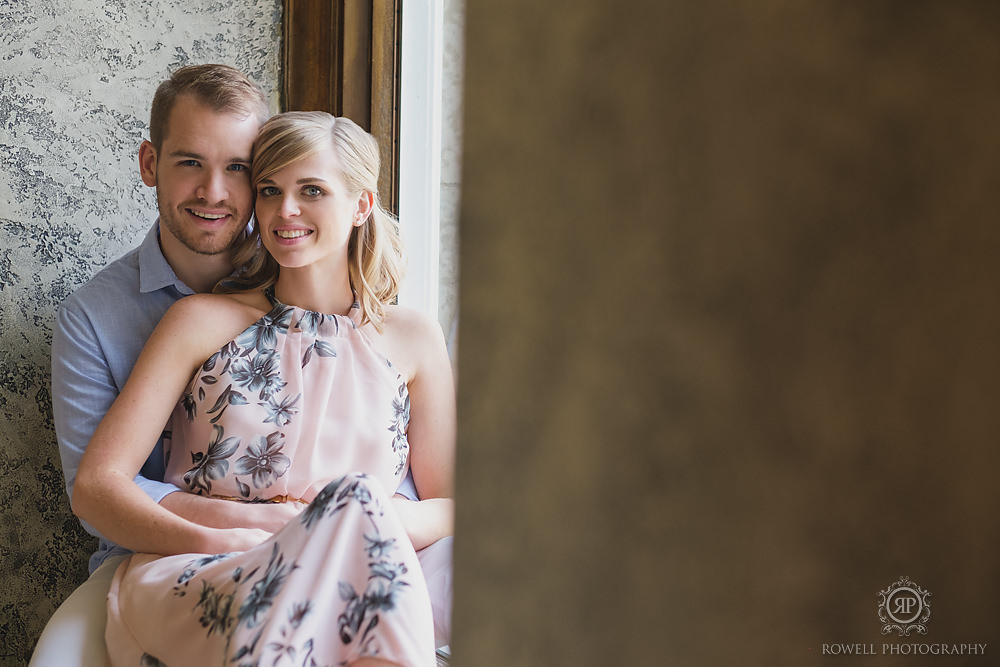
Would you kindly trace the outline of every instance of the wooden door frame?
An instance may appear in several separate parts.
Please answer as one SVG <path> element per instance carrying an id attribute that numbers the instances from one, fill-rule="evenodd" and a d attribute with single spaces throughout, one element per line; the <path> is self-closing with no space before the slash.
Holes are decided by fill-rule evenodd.
<path id="1" fill-rule="evenodd" d="M 281 110 L 322 110 L 337 116 L 346 116 L 373 134 L 378 141 L 382 158 L 379 188 L 383 205 L 394 213 L 398 212 L 399 182 L 400 0 L 284 0 L 282 35 L 283 69 L 281 96 Z"/>

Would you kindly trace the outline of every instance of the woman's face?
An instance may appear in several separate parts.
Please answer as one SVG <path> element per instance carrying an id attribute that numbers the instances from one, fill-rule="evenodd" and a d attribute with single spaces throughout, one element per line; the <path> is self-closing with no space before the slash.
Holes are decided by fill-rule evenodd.
<path id="1" fill-rule="evenodd" d="M 262 241 L 275 260 L 284 268 L 297 268 L 321 262 L 346 262 L 348 241 L 353 227 L 363 221 L 368 212 L 366 193 L 353 194 L 348 191 L 336 152 L 332 146 L 288 165 L 257 185 L 255 210 Z"/>

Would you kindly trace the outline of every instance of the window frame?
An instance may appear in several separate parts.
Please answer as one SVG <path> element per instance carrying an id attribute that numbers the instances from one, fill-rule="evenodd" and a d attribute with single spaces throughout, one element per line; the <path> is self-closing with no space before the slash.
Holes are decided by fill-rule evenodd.
<path id="1" fill-rule="evenodd" d="M 408 268 L 398 302 L 439 318 L 442 65 L 443 59 L 443 0 L 407 0 L 405 12 L 402 0 L 284 0 L 282 30 L 283 72 L 281 110 L 323 110 L 338 116 L 347 116 L 372 133 L 378 141 L 383 158 L 379 186 L 382 203 L 399 218 L 408 256 Z"/>

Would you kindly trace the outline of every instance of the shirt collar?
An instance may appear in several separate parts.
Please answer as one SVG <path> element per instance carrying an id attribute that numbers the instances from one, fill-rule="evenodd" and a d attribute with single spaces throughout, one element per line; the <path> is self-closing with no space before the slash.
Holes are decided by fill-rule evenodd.
<path id="1" fill-rule="evenodd" d="M 146 293 L 172 286 L 183 295 L 191 295 L 195 292 L 178 278 L 164 257 L 159 242 L 159 217 L 154 224 L 140 245 L 138 254 L 139 264 L 139 287 L 141 293 Z"/>

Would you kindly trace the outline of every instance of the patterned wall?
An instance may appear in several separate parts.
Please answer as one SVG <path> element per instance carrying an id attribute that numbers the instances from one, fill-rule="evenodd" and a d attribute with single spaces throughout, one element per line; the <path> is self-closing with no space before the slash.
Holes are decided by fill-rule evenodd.
<path id="1" fill-rule="evenodd" d="M 52 428 L 49 365 L 53 321 L 59 303 L 97 270 L 135 245 L 150 225 L 155 211 L 153 192 L 141 184 L 136 169 L 136 151 L 148 132 L 148 105 L 157 84 L 167 72 L 186 63 L 223 62 L 241 68 L 265 88 L 275 109 L 279 76 L 281 0 L 160 0 L 0 0 L 0 219 L 0 531 L 0 665 L 25 665 L 38 635 L 53 610 L 86 575 L 86 559 L 94 544 L 70 514 Z"/>

